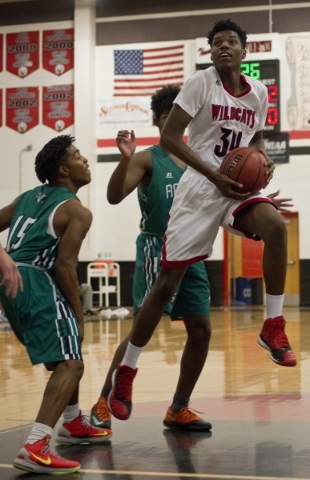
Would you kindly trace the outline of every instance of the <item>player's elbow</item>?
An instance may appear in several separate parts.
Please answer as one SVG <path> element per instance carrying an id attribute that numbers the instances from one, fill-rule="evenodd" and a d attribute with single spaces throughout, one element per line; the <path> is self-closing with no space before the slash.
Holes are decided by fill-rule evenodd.
<path id="1" fill-rule="evenodd" d="M 114 205 L 119 204 L 121 202 L 122 198 L 119 197 L 112 193 L 113 194 L 109 194 L 109 191 L 107 194 L 107 199 L 109 203 L 109 204 Z"/>
<path id="2" fill-rule="evenodd" d="M 120 203 L 120 201 L 118 200 L 113 199 L 109 200 L 108 198 L 108 202 L 112 205 L 116 205 Z"/>

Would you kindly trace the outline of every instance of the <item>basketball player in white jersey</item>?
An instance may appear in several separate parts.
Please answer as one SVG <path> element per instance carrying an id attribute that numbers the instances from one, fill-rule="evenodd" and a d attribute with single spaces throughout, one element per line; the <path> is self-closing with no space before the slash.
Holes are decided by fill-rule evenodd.
<path id="1" fill-rule="evenodd" d="M 220 164 L 226 153 L 235 148 L 250 146 L 262 151 L 269 169 L 266 179 L 266 186 L 271 179 L 274 167 L 264 150 L 263 131 L 268 110 L 267 89 L 261 82 L 241 74 L 241 63 L 246 55 L 246 32 L 229 19 L 217 22 L 207 37 L 211 48 L 211 58 L 214 65 L 208 69 L 194 73 L 188 80 L 177 97 L 162 132 L 161 146 L 186 163 L 189 167 L 180 180 L 173 203 L 162 253 L 162 267 L 155 283 L 138 314 L 125 355 L 121 363 L 115 371 L 113 381 L 114 385 L 109 400 L 112 412 L 116 417 L 119 409 L 128 408 L 128 417 L 131 409 L 132 382 L 124 372 L 130 368 L 136 372 L 136 365 L 140 352 L 150 339 L 162 315 L 164 306 L 176 290 L 188 266 L 212 255 L 212 248 L 220 226 L 233 233 L 264 242 L 263 273 L 266 289 L 266 304 L 267 316 L 257 342 L 269 351 L 273 361 L 282 366 L 296 366 L 296 360 L 285 333 L 285 321 L 282 315 L 287 259 L 287 236 L 285 223 L 272 201 L 260 191 L 257 195 L 242 194 L 237 191 L 242 186 L 220 173 Z M 188 127 L 189 136 L 188 145 L 183 141 L 183 132 Z"/>

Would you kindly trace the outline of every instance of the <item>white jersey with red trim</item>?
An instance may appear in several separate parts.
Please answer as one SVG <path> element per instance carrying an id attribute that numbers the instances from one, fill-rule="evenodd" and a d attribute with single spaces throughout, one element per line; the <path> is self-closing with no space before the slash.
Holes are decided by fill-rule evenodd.
<path id="1" fill-rule="evenodd" d="M 247 76 L 243 77 L 248 86 L 243 94 L 236 97 L 224 87 L 215 67 L 197 72 L 190 77 L 175 100 L 177 104 L 193 118 L 189 125 L 189 147 L 214 170 L 219 170 L 222 160 L 228 151 L 239 146 L 248 146 L 255 133 L 264 127 L 268 108 L 267 89 L 262 83 Z M 178 185 L 170 213 L 170 218 L 166 232 L 162 254 L 162 266 L 169 268 L 183 267 L 211 256 L 215 239 L 221 226 L 235 234 L 255 238 L 253 234 L 235 226 L 234 221 L 237 212 L 251 204 L 259 202 L 273 203 L 260 192 L 244 200 L 236 200 L 224 197 L 218 188 L 208 178 L 188 166 Z"/>
<path id="2" fill-rule="evenodd" d="M 249 87 L 240 96 L 236 97 L 224 86 L 214 66 L 195 72 L 187 81 L 173 103 L 177 104 L 193 118 L 189 125 L 189 147 L 205 162 L 213 169 L 218 170 L 222 160 L 228 151 L 241 146 L 248 146 L 255 132 L 264 129 L 268 107 L 268 98 L 266 86 L 257 80 L 247 76 L 242 76 Z"/>

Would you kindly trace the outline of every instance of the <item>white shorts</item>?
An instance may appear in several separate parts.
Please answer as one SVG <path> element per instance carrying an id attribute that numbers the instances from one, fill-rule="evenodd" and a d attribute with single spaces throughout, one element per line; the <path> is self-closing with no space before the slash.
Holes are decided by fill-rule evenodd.
<path id="1" fill-rule="evenodd" d="M 252 203 L 261 202 L 267 202 L 273 204 L 271 200 L 260 192 L 243 201 L 235 200 L 223 196 L 218 188 L 204 176 L 189 168 L 184 174 L 179 182 L 171 210 L 162 253 L 162 266 L 169 268 L 175 268 L 187 266 L 200 260 L 208 258 L 212 255 L 213 245 L 220 227 L 238 235 L 259 240 L 253 233 L 246 232 L 238 227 L 234 227 L 234 219 L 237 212 Z"/>

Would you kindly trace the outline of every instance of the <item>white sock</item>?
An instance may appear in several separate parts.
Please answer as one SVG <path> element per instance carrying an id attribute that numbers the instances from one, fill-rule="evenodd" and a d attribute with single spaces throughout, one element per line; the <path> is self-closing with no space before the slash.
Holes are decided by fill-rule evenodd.
<path id="1" fill-rule="evenodd" d="M 284 300 L 284 295 L 272 295 L 266 294 L 266 309 L 267 319 L 270 318 L 274 318 L 282 315 L 282 312 Z"/>
<path id="2" fill-rule="evenodd" d="M 134 369 L 136 368 L 136 365 L 141 352 L 142 352 L 143 347 L 139 347 L 135 346 L 129 342 L 128 343 L 127 348 L 124 356 L 120 364 L 121 365 L 125 365 L 130 367 Z"/>
<path id="3" fill-rule="evenodd" d="M 32 429 L 26 441 L 26 443 L 30 444 L 34 444 L 36 442 L 43 439 L 46 435 L 50 435 L 51 437 L 53 430 L 53 428 L 47 425 L 35 422 L 33 425 Z"/>
<path id="4" fill-rule="evenodd" d="M 69 423 L 79 416 L 80 412 L 79 404 L 78 403 L 74 405 L 68 405 L 65 409 L 63 413 L 63 418 L 65 423 Z"/>

